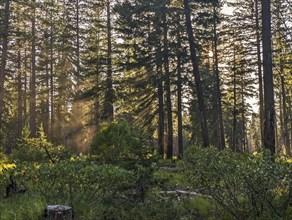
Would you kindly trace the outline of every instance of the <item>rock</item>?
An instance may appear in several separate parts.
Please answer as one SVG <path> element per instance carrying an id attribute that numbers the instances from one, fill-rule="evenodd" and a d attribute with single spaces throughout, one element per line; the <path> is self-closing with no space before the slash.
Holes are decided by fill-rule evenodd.
<path id="1" fill-rule="evenodd" d="M 73 211 L 71 207 L 62 205 L 48 205 L 45 210 L 45 215 L 46 219 L 51 220 L 72 220 L 73 218 Z"/>

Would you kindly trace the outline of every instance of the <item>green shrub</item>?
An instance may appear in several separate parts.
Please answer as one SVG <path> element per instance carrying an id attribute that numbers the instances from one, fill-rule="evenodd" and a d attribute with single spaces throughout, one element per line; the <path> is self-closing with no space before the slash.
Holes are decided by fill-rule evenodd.
<path id="1" fill-rule="evenodd" d="M 79 157 L 74 159 L 61 161 L 55 164 L 49 163 L 44 163 L 37 165 L 30 163 L 19 164 L 14 172 L 18 174 L 16 177 L 17 181 L 26 184 L 29 190 L 37 192 L 43 196 L 46 200 L 54 203 L 58 203 L 60 202 L 74 206 L 79 202 L 83 200 L 86 201 L 91 201 L 95 200 L 95 196 L 102 194 L 104 196 L 108 195 L 113 197 L 121 191 L 131 188 L 132 182 L 135 179 L 132 173 L 123 169 L 114 166 L 104 165 L 99 166 L 93 165 L 88 161 Z"/>
<path id="2" fill-rule="evenodd" d="M 111 123 L 103 126 L 97 133 L 94 138 L 90 149 L 92 154 L 96 157 L 99 163 L 117 165 L 127 170 L 133 171 L 136 177 L 136 187 L 135 193 L 136 197 L 143 201 L 146 193 L 153 185 L 155 181 L 153 174 L 157 167 L 157 158 L 154 153 L 154 149 L 148 146 L 147 136 L 144 132 L 142 128 L 129 126 L 128 122 L 120 122 L 118 123 Z"/>
<path id="3" fill-rule="evenodd" d="M 41 127 L 38 133 L 38 137 L 34 138 L 30 137 L 30 130 L 26 127 L 22 130 L 22 135 L 17 144 L 17 148 L 13 151 L 12 156 L 11 154 L 12 159 L 23 162 L 24 161 L 39 162 L 43 163 L 44 162 L 56 162 L 61 159 L 69 158 L 72 154 L 71 150 L 63 146 L 53 146 L 53 144 L 47 140 L 47 139 L 42 128 Z"/>
<path id="4" fill-rule="evenodd" d="M 228 150 L 220 152 L 213 148 L 205 149 L 193 149 L 187 150 L 185 158 L 185 170 L 186 177 L 189 181 L 192 187 L 196 189 L 202 193 L 210 195 L 215 202 L 225 210 L 231 214 L 235 219 L 255 219 L 259 218 L 270 219 L 281 219 L 287 217 L 287 210 L 291 201 L 292 185 L 291 172 L 292 168 L 290 164 L 284 161 L 271 162 L 269 155 L 254 156 L 250 155 L 241 155 Z"/>
<path id="5" fill-rule="evenodd" d="M 99 162 L 121 165 L 127 167 L 134 167 L 138 162 L 144 163 L 148 162 L 150 158 L 152 158 L 154 153 L 154 149 L 150 148 L 147 144 L 147 140 L 146 135 L 142 129 L 138 127 L 131 127 L 128 123 L 123 121 L 118 123 L 112 123 L 104 125 L 96 134 L 91 145 L 91 153 L 97 156 Z"/>

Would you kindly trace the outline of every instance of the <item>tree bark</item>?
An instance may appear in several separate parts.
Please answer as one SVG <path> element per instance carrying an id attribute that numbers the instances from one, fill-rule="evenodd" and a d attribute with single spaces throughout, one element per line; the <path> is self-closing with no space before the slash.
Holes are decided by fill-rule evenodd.
<path id="1" fill-rule="evenodd" d="M 23 115 L 23 119 L 24 123 L 27 123 L 27 89 L 28 85 L 27 80 L 28 75 L 27 73 L 29 68 L 28 67 L 28 63 L 27 48 L 25 48 L 24 51 L 24 71 L 25 69 L 24 74 L 24 89 L 23 93 L 24 91 L 23 98 L 23 111 L 24 109 Z"/>
<path id="2" fill-rule="evenodd" d="M 264 88 L 264 147 L 270 151 L 273 156 L 275 153 L 275 119 L 274 98 L 274 92 L 273 77 L 272 64 L 271 35 L 271 13 L 270 9 L 271 5 L 270 0 L 262 0 L 262 26 L 263 56 Z"/>
<path id="3" fill-rule="evenodd" d="M 190 50 L 193 69 L 193 74 L 195 78 L 196 89 L 197 93 L 198 100 L 199 110 L 200 123 L 202 132 L 203 147 L 208 147 L 209 145 L 209 136 L 207 124 L 207 119 L 204 100 L 203 91 L 200 73 L 199 67 L 199 63 L 198 58 L 196 52 L 196 47 L 193 34 L 193 29 L 191 19 L 191 10 L 189 6 L 189 0 L 185 0 L 183 1 L 184 5 L 184 9 L 187 32 Z"/>
<path id="4" fill-rule="evenodd" d="M 246 144 L 247 146 L 246 131 L 246 123 L 245 112 L 245 108 L 244 91 L 244 85 L 243 80 L 242 78 L 241 89 L 241 103 L 242 107 L 241 105 L 242 110 L 241 114 L 242 120 L 242 142 L 241 153 L 246 152 L 247 149 Z"/>
<path id="5" fill-rule="evenodd" d="M 95 123 L 95 128 L 97 132 L 100 126 L 100 91 L 99 93 L 100 87 L 100 56 L 98 56 L 97 62 L 96 65 L 95 78 L 96 76 L 96 89 L 95 106 L 95 119 L 94 117 Z M 98 48 L 97 53 L 99 54 L 100 50 L 100 33 L 98 33 Z"/>
<path id="6" fill-rule="evenodd" d="M 18 71 L 17 75 L 18 95 L 18 117 L 17 136 L 20 137 L 22 133 L 23 123 L 23 107 L 22 84 L 22 78 L 21 61 L 21 52 L 19 47 L 18 50 L 18 56 L 17 60 L 18 64 L 17 71 Z M 20 44 L 19 42 L 19 46 L 20 48 Z"/>
<path id="7" fill-rule="evenodd" d="M 263 144 L 263 130 L 264 114 L 264 110 L 263 99 L 264 101 L 263 92 L 263 85 L 262 68 L 262 64 L 260 39 L 260 35 L 259 18 L 259 11 L 258 0 L 255 0 L 255 15 L 256 29 L 256 33 L 257 51 L 257 62 L 258 66 L 259 92 L 259 106 L 260 124 L 261 142 L 262 146 Z"/>
<path id="8" fill-rule="evenodd" d="M 114 110 L 113 106 L 114 98 L 113 86 L 112 77 L 112 33 L 111 20 L 110 0 L 107 0 L 107 48 L 107 72 L 106 85 L 105 104 L 105 119 L 109 121 L 113 121 L 114 117 Z"/>
<path id="9" fill-rule="evenodd" d="M 224 126 L 223 122 L 222 109 L 222 105 L 221 94 L 220 83 L 219 68 L 218 59 L 218 55 L 217 40 L 218 42 L 217 35 L 216 15 L 217 16 L 216 10 L 216 6 L 214 4 L 213 9 L 213 38 L 214 48 L 215 74 L 216 84 L 215 82 L 216 88 L 216 109 L 219 122 L 219 127 L 218 144 L 219 142 L 218 149 L 221 150 L 222 150 L 226 148 L 225 143 Z"/>
<path id="10" fill-rule="evenodd" d="M 167 158 L 170 159 L 173 155 L 174 157 L 173 144 L 173 131 L 172 110 L 172 102 L 171 97 L 170 78 L 169 61 L 168 40 L 168 34 L 167 21 L 166 2 L 163 8 L 162 18 L 163 30 L 163 49 L 164 49 L 163 53 L 164 61 L 165 81 L 166 99 L 167 119 L 167 129 L 168 127 L 167 134 L 168 132 L 167 139 Z"/>
<path id="11" fill-rule="evenodd" d="M 81 125 L 82 105 L 81 106 L 79 102 L 80 96 L 80 52 L 80 25 L 79 10 L 80 12 L 79 4 L 79 0 L 76 0 L 76 70 L 75 77 L 76 81 L 75 92 L 75 100 L 73 112 L 74 113 L 73 118 L 73 122 L 76 123 L 72 126 L 78 127 L 77 128 L 78 131 Z"/>
<path id="12" fill-rule="evenodd" d="M 32 48 L 32 55 L 31 53 L 32 59 L 31 64 L 32 72 L 31 70 L 30 89 L 30 125 L 31 135 L 32 137 L 36 137 L 37 128 L 36 125 L 36 36 L 35 32 L 36 30 L 35 26 L 36 6 L 36 1 L 34 0 L 32 2 L 33 11 L 32 12 L 32 27 L 31 31 L 32 37 L 32 45 L 31 50 Z"/>
<path id="13" fill-rule="evenodd" d="M 156 64 L 157 84 L 158 107 L 158 153 L 164 157 L 165 151 L 165 142 L 164 138 L 165 128 L 165 122 L 164 101 L 164 93 L 163 84 L 164 78 L 162 68 L 161 47 L 161 43 L 160 45 L 161 38 L 160 38 L 162 34 L 160 25 L 156 25 L 156 34 L 158 43 L 157 43 L 155 59 Z M 158 11 L 156 15 L 157 20 L 161 20 L 161 15 Z"/>
<path id="14" fill-rule="evenodd" d="M 2 39 L 2 55 L 1 59 L 0 78 L 0 130 L 3 129 L 4 111 L 4 95 L 5 91 L 4 86 L 6 71 L 6 67 L 8 52 L 8 37 L 9 27 L 10 7 L 10 0 L 6 0 L 5 8 L 4 11 L 4 15 Z M 10 151 L 9 149 L 6 150 Z"/>
<path id="15" fill-rule="evenodd" d="M 234 64 L 233 69 L 234 73 L 233 78 L 233 121 L 232 138 L 232 149 L 233 151 L 237 151 L 238 150 L 237 141 L 237 136 L 236 132 L 237 128 L 237 94 L 236 85 L 237 81 L 236 66 L 236 62 L 235 49 L 234 47 L 234 51 L 233 60 Z"/>
<path id="16" fill-rule="evenodd" d="M 54 102 L 54 53 L 53 49 L 54 45 L 54 41 L 53 36 L 54 38 L 53 27 L 53 10 L 54 2 L 55 1 L 51 0 L 50 17 L 50 128 L 49 137 L 52 142 L 54 139 L 54 126 L 55 128 L 54 121 L 54 107 L 55 109 Z"/>
<path id="17" fill-rule="evenodd" d="M 288 119 L 287 108 L 286 104 L 287 104 L 286 92 L 285 85 L 284 77 L 281 73 L 280 79 L 281 79 L 282 97 L 283 116 L 284 129 L 283 133 L 284 143 L 286 151 L 287 156 L 291 156 L 291 150 L 288 126 Z"/>
<path id="18" fill-rule="evenodd" d="M 177 113 L 178 133 L 178 157 L 181 158 L 182 158 L 184 153 L 183 140 L 183 131 L 182 112 L 182 62 L 181 57 L 182 57 L 180 49 L 178 49 L 177 52 Z M 177 30 L 177 40 L 178 48 L 182 48 L 181 47 L 181 38 L 180 27 L 181 29 L 180 20 L 180 16 L 178 13 Z"/>

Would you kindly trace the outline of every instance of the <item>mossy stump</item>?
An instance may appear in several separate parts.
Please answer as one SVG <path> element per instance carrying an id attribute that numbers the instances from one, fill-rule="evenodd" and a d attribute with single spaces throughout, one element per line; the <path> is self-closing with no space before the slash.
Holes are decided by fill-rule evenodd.
<path id="1" fill-rule="evenodd" d="M 50 220 L 73 220 L 73 212 L 71 207 L 62 205 L 48 205 L 45 210 L 45 219 Z"/>

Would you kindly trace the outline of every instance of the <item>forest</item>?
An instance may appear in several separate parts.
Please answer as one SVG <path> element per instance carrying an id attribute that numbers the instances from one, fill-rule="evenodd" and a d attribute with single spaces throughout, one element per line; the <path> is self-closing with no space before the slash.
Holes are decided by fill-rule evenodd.
<path id="1" fill-rule="evenodd" d="M 292 0 L 0 0 L 0 220 L 76 219 L 80 220 L 101 219 L 162 219 L 263 219 L 270 220 L 292 219 Z M 53 212 L 47 210 L 56 204 L 71 209 Z"/>

